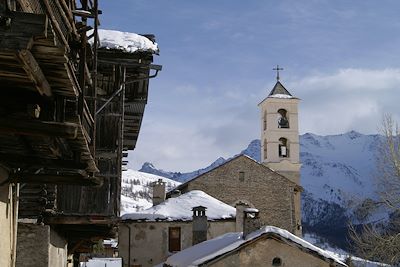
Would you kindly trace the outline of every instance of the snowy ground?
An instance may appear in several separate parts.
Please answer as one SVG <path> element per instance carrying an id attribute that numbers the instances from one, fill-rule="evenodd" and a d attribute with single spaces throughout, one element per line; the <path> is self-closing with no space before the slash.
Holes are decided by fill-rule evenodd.
<path id="1" fill-rule="evenodd" d="M 80 267 L 122 267 L 122 259 L 120 258 L 94 258 L 92 259 L 91 259 L 87 262 L 82 262 L 80 263 Z"/>
<path id="2" fill-rule="evenodd" d="M 181 183 L 166 178 L 155 175 L 145 173 L 128 169 L 122 173 L 121 206 L 121 216 L 127 213 L 137 212 L 152 207 L 152 189 L 151 184 L 161 178 L 166 184 L 167 191 L 175 187 Z"/>

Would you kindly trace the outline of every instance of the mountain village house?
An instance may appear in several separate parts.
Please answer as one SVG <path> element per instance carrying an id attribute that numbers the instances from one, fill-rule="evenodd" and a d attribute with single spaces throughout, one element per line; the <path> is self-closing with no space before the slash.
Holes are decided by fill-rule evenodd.
<path id="1" fill-rule="evenodd" d="M 135 148 L 148 95 L 149 80 L 156 76 L 161 66 L 152 64 L 154 54 L 158 54 L 158 48 L 152 35 L 142 36 L 132 33 L 100 30 L 98 0 L 61 0 L 57 1 L 41 0 L 0 0 L 0 77 L 2 89 L 0 93 L 0 227 L 1 234 L 0 251 L 0 267 L 16 266 L 53 267 L 78 266 L 80 254 L 91 252 L 100 239 L 116 237 L 120 206 L 121 178 L 122 168 L 127 151 Z"/>
<path id="2" fill-rule="evenodd" d="M 218 243 L 222 234 L 233 235 L 240 244 L 240 250 L 235 249 L 217 257 L 212 261 L 215 266 L 281 266 L 281 261 L 285 262 L 284 266 L 346 266 L 329 258 L 309 250 L 309 244 L 304 248 L 297 243 L 304 242 L 299 237 L 302 233 L 301 223 L 300 196 L 302 189 L 300 185 L 300 173 L 297 105 L 299 100 L 291 95 L 278 79 L 269 96 L 260 103 L 262 132 L 262 164 L 245 155 L 235 156 L 221 165 L 178 186 L 167 194 L 165 201 L 165 186 L 162 181 L 156 182 L 153 188 L 153 207 L 142 212 L 124 215 L 119 230 L 119 249 L 125 266 L 151 266 L 160 263 L 173 253 L 184 250 L 168 258 L 166 266 L 188 266 L 189 262 L 174 265 L 173 261 L 194 248 L 196 259 L 206 251 L 212 255 L 218 250 L 211 245 L 208 250 L 201 251 L 205 243 L 201 243 L 191 248 L 191 246 L 214 237 L 206 244 Z M 268 231 L 251 240 L 245 242 L 240 233 L 248 234 L 264 225 L 272 225 L 267 229 L 279 229 L 274 232 Z M 236 206 L 236 211 L 227 221 L 226 212 Z M 202 237 L 198 238 L 195 229 L 203 229 Z M 214 212 L 224 206 L 225 212 L 216 213 Z M 285 233 L 283 238 L 279 233 Z M 206 267 L 209 261 L 204 261 Z M 225 244 L 228 248 L 232 244 Z M 269 253 L 264 252 L 267 247 Z M 221 247 L 223 251 L 229 251 Z"/>
<path id="3" fill-rule="evenodd" d="M 227 232 L 232 232 L 236 230 L 236 209 L 212 197 L 201 191 L 195 190 L 178 196 L 172 197 L 146 210 L 136 213 L 127 214 L 122 217 L 122 221 L 119 226 L 119 254 L 123 259 L 124 266 L 153 266 L 166 260 L 169 255 L 198 243 L 218 236 Z M 164 187 L 164 183 L 160 181 L 156 183 L 156 187 Z"/>
<path id="4" fill-rule="evenodd" d="M 266 226 L 259 229 L 249 232 L 248 231 L 228 233 L 188 248 L 171 256 L 160 266 L 167 267 L 208 266 L 220 267 L 241 266 L 254 266 L 273 267 L 280 266 L 303 267 L 346 267 L 347 265 L 331 253 L 323 250 L 309 243 L 285 230 L 272 226 Z"/>
<path id="5" fill-rule="evenodd" d="M 298 130 L 298 105 L 299 99 L 291 95 L 279 80 L 279 75 L 278 80 L 269 95 L 259 104 L 261 111 L 261 120 L 262 164 L 244 155 L 234 157 L 223 164 L 180 185 L 176 189 L 183 193 L 193 190 L 200 190 L 220 200 L 233 206 L 238 202 L 244 202 L 259 209 L 262 225 L 273 225 L 287 230 L 299 236 L 302 235 L 300 194 L 302 190 L 300 183 L 299 143 Z"/>

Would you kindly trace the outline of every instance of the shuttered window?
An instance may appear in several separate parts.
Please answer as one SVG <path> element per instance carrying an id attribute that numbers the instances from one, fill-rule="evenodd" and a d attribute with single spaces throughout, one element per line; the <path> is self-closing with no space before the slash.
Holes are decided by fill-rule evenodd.
<path id="1" fill-rule="evenodd" d="M 181 228 L 179 227 L 170 227 L 169 230 L 169 251 L 172 252 L 180 251 L 181 249 Z"/>

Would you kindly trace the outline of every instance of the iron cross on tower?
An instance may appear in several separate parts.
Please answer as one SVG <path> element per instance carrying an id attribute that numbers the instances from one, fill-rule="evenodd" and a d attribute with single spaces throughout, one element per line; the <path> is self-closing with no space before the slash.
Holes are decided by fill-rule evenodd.
<path id="1" fill-rule="evenodd" d="M 282 68 L 280 68 L 278 64 L 276 68 L 274 68 L 272 69 L 277 71 L 277 78 L 276 76 L 278 82 L 280 80 L 279 71 L 284 69 Z"/>

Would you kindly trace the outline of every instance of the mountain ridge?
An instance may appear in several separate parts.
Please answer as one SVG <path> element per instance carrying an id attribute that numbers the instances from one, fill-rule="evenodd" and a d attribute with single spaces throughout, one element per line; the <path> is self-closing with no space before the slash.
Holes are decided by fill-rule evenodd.
<path id="1" fill-rule="evenodd" d="M 375 167 L 376 163 L 376 154 L 383 139 L 382 135 L 374 134 L 365 135 L 355 131 L 350 131 L 346 133 L 322 136 L 311 133 L 300 134 L 300 156 L 302 165 L 301 172 L 301 184 L 304 189 L 302 196 L 302 220 L 306 231 L 313 232 L 331 238 L 333 233 L 342 233 L 344 237 L 342 240 L 337 240 L 337 244 L 344 247 L 348 222 L 359 223 L 371 222 L 387 218 L 387 213 L 381 211 L 361 217 L 356 214 L 366 214 L 360 211 L 363 202 L 377 199 L 375 176 L 377 172 Z M 221 165 L 228 160 L 221 157 L 207 167 L 185 173 L 159 170 L 151 163 L 144 164 L 139 171 L 156 174 L 180 182 L 184 182 Z M 261 143 L 259 138 L 251 141 L 247 147 L 239 153 L 233 156 L 244 154 L 260 162 L 261 152 Z"/>

